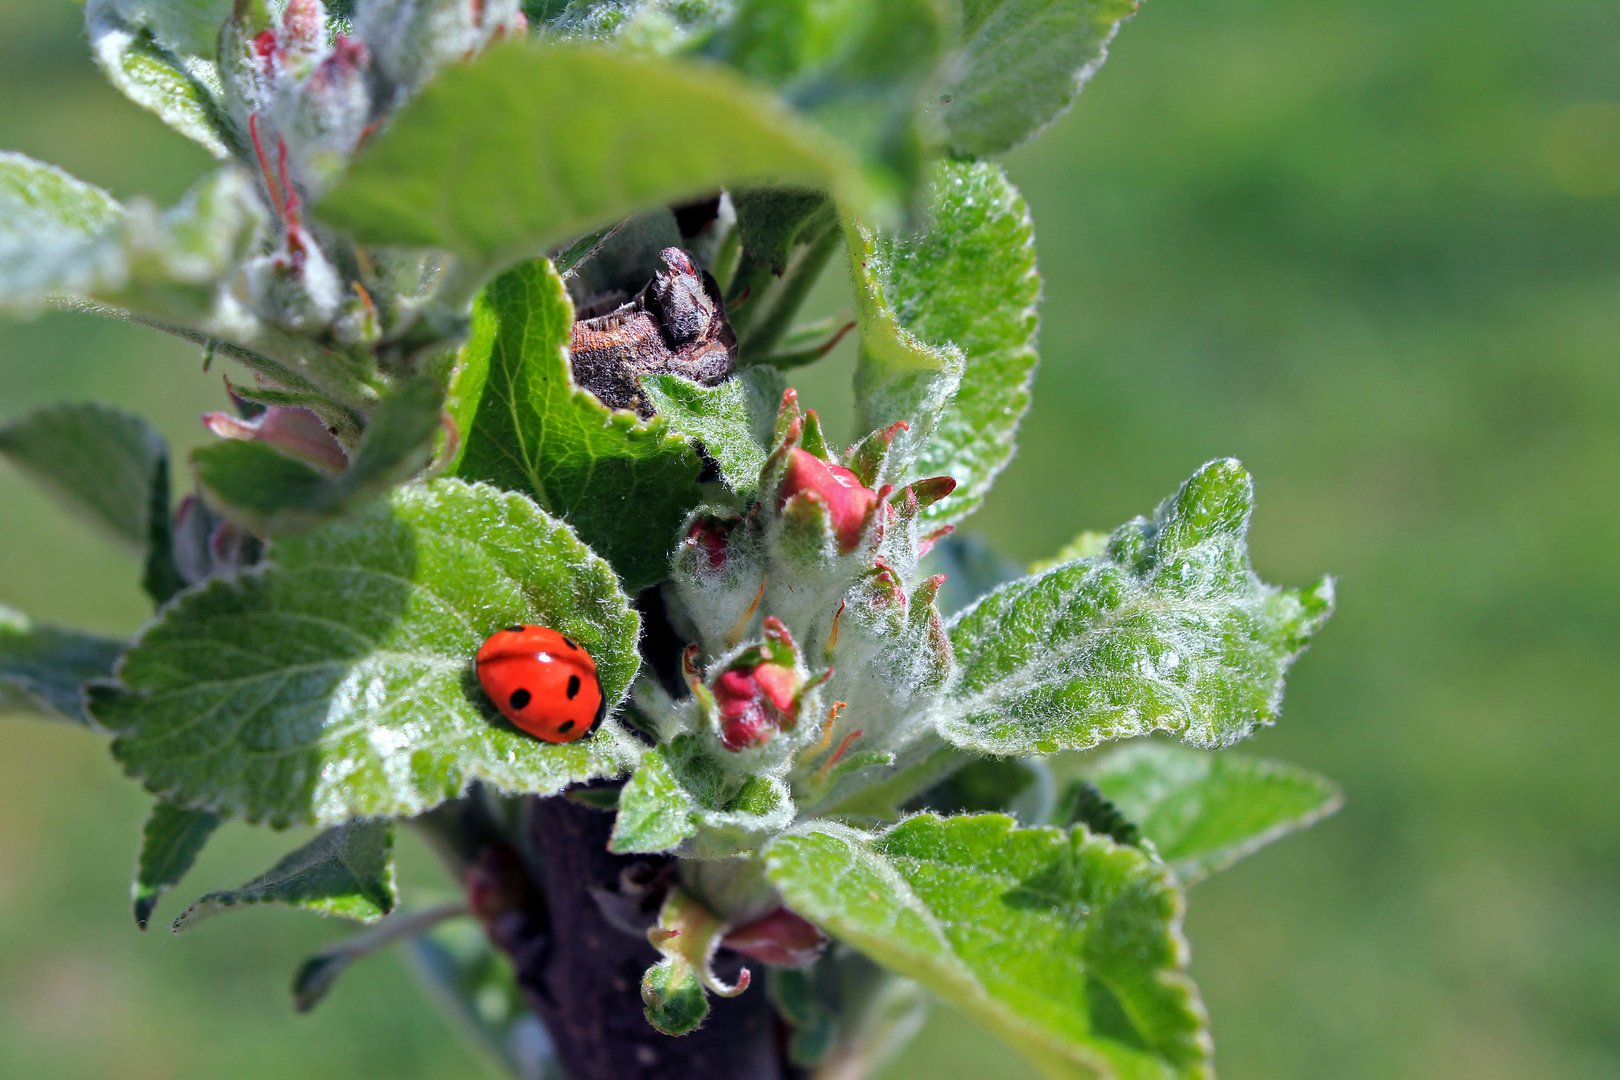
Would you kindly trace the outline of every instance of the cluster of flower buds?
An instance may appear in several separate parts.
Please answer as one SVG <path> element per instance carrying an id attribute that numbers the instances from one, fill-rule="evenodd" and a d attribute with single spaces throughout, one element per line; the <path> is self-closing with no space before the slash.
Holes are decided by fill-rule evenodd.
<path id="1" fill-rule="evenodd" d="M 519 0 L 356 0 L 350 17 L 338 17 L 319 0 L 287 0 L 277 15 L 264 0 L 240 0 L 221 37 L 220 63 L 226 116 L 276 222 L 273 249 L 246 267 L 248 298 L 258 314 L 295 332 L 316 335 L 329 329 L 344 344 L 369 343 L 381 333 L 378 303 L 354 274 L 366 277 L 365 260 L 337 250 L 305 220 L 304 206 L 329 186 L 368 136 L 441 65 L 470 56 L 496 39 L 523 34 L 527 25 Z"/>
<path id="2" fill-rule="evenodd" d="M 897 488 L 879 478 L 904 475 L 902 423 L 875 432 L 840 454 L 828 447 L 815 411 L 800 410 L 795 392 L 785 392 L 778 416 L 775 443 L 762 469 L 755 497 L 744 511 L 712 506 L 695 513 L 675 558 L 670 589 L 672 611 L 695 644 L 688 650 L 688 675 L 702 713 L 720 748 L 733 754 L 770 747 L 769 755 L 749 757 L 750 767 L 804 773 L 804 790 L 825 790 L 843 760 L 874 760 L 896 749 L 906 736 L 892 729 L 909 696 L 937 688 L 950 663 L 950 647 L 934 602 L 944 576 L 918 581 L 918 561 L 948 529 L 926 529 L 921 511 L 954 489 L 948 476 L 916 481 Z M 707 680 L 695 678 L 698 657 L 710 658 Z"/>

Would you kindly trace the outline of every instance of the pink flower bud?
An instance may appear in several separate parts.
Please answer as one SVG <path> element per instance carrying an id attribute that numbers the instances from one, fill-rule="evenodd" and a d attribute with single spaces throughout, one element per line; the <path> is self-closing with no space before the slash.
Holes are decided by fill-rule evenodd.
<path id="1" fill-rule="evenodd" d="M 734 752 L 765 744 L 774 734 L 774 727 L 766 716 L 763 695 L 748 671 L 732 670 L 721 673 L 714 686 L 713 693 L 721 720 L 722 745 Z"/>
<path id="2" fill-rule="evenodd" d="M 289 0 L 282 16 L 282 25 L 280 38 L 283 49 L 303 53 L 314 53 L 324 45 L 326 14 L 320 0 Z"/>
<path id="3" fill-rule="evenodd" d="M 727 523 L 714 518 L 701 518 L 693 523 L 687 535 L 687 542 L 697 547 L 706 553 L 708 563 L 711 569 L 719 570 L 725 565 L 728 536 Z"/>
<path id="4" fill-rule="evenodd" d="M 826 507 L 841 551 L 848 554 L 858 546 L 862 528 L 868 515 L 878 500 L 877 494 L 863 485 L 850 469 L 828 463 L 801 448 L 795 448 L 791 453 L 779 494 L 779 507 L 795 496 L 803 494 L 816 499 Z"/>
<path id="5" fill-rule="evenodd" d="M 203 422 L 213 433 L 225 438 L 263 442 L 289 455 L 329 472 L 341 472 L 348 467 L 348 459 L 342 447 L 315 413 L 303 408 L 272 406 L 250 419 L 241 419 L 224 412 L 211 412 L 203 415 Z"/>
<path id="6" fill-rule="evenodd" d="M 729 932 L 722 942 L 723 946 L 746 956 L 774 966 L 793 968 L 806 967 L 818 959 L 829 939 L 814 925 L 784 907 L 780 907 L 761 918 Z"/>
<path id="7" fill-rule="evenodd" d="M 764 715 L 763 709 L 756 701 L 745 714 L 722 722 L 721 729 L 721 744 L 729 751 L 736 752 L 763 745 L 773 737 L 775 730 Z"/>
<path id="8" fill-rule="evenodd" d="M 786 716 L 792 716 L 796 711 L 797 705 L 796 698 L 800 682 L 798 675 L 790 668 L 774 663 L 762 663 L 751 672 L 753 680 L 765 697 L 780 712 Z"/>
<path id="9" fill-rule="evenodd" d="M 266 29 L 255 36 L 251 43 L 253 53 L 259 62 L 262 71 L 268 72 L 277 49 L 277 37 L 274 29 Z"/>

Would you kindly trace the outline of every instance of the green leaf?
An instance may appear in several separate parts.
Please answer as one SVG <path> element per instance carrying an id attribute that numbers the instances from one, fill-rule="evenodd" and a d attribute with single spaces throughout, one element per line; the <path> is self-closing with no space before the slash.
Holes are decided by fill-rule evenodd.
<path id="1" fill-rule="evenodd" d="M 687 513 L 701 499 L 699 459 L 693 449 L 660 418 L 641 422 L 629 411 L 610 412 L 594 395 L 574 385 L 567 353 L 574 313 L 564 284 L 546 260 L 518 266 L 489 285 L 474 307 L 472 336 L 464 348 L 451 385 L 447 407 L 462 434 L 461 449 L 452 467 L 458 475 L 529 495 L 547 511 L 569 522 L 589 545 L 612 563 L 631 593 L 665 578 L 670 556 Z"/>
<path id="2" fill-rule="evenodd" d="M 776 369 L 757 365 L 711 389 L 667 373 L 642 378 L 642 386 L 657 415 L 669 423 L 672 428 L 701 446 L 705 454 L 718 464 L 723 482 L 746 503 L 753 499 L 773 436 L 775 417 L 786 383 Z"/>
<path id="3" fill-rule="evenodd" d="M 619 853 L 653 853 L 677 850 L 683 858 L 720 859 L 752 849 L 791 823 L 797 810 L 785 783 L 778 778 L 760 775 L 739 776 L 706 755 L 703 740 L 683 734 L 645 754 L 639 769 L 622 790 L 609 850 Z"/>
<path id="4" fill-rule="evenodd" d="M 698 827 L 692 820 L 693 803 L 674 771 L 663 746 L 648 751 L 634 774 L 621 790 L 609 850 L 616 853 L 653 853 L 671 851 L 696 833 Z"/>
<path id="5" fill-rule="evenodd" d="M 869 0 L 740 0 L 729 22 L 702 51 L 704 56 L 723 60 L 751 78 L 777 86 L 806 71 L 830 62 L 854 35 Z"/>
<path id="6" fill-rule="evenodd" d="M 0 452 L 35 479 L 67 507 L 92 522 L 132 552 L 145 553 L 150 539 L 154 487 L 160 483 L 167 490 L 168 451 L 164 439 L 140 417 L 100 404 L 62 404 L 38 410 L 0 430 Z"/>
<path id="7" fill-rule="evenodd" d="M 87 293 L 101 280 L 117 271 L 117 257 L 97 243 L 99 236 L 121 224 L 125 210 L 111 195 L 60 170 L 13 152 L 0 152 L 0 306 L 27 306 L 57 291 Z"/>
<path id="8" fill-rule="evenodd" d="M 36 626 L 18 612 L 0 605 L 0 710 L 19 708 L 38 711 L 92 728 L 96 727 L 85 706 L 83 687 L 88 680 L 109 678 L 126 643 L 67 630 Z"/>
<path id="9" fill-rule="evenodd" d="M 156 603 L 163 603 L 184 585 L 174 564 L 171 537 L 170 488 L 167 445 L 163 437 L 137 416 L 99 404 L 66 404 L 41 409 L 0 430 L 0 453 L 33 477 L 70 509 L 94 524 L 126 548 L 145 556 L 143 586 Z"/>
<path id="10" fill-rule="evenodd" d="M 144 931 L 159 899 L 183 879 L 222 819 L 209 811 L 187 808 L 159 799 L 145 823 L 132 892 L 134 916 L 138 926 Z"/>
<path id="11" fill-rule="evenodd" d="M 886 461 L 887 472 L 873 482 L 899 485 L 903 470 L 930 439 L 947 405 L 958 391 L 964 368 L 964 353 L 954 345 L 930 346 L 905 329 L 899 321 L 883 275 L 880 239 L 864 227 L 848 221 L 846 231 L 860 344 L 854 381 L 858 433 L 866 434 L 903 421 L 908 429 L 897 435 Z"/>
<path id="12" fill-rule="evenodd" d="M 787 266 L 792 250 L 808 223 L 812 222 L 828 201 L 824 192 L 797 188 L 761 187 L 732 192 L 736 215 L 736 226 L 742 250 L 777 276 L 781 276 Z"/>
<path id="13" fill-rule="evenodd" d="M 801 826 L 766 847 L 767 874 L 791 908 L 891 970 L 912 977 L 1019 1048 L 1049 1078 L 1204 1078 L 1212 1075 L 1205 1013 L 1187 970 L 1187 949 L 1180 930 L 1184 903 L 1171 875 L 1141 852 L 1079 829 L 1019 828 L 1011 817 L 993 814 L 944 819 L 925 813 L 874 835 L 822 821 Z"/>
<path id="14" fill-rule="evenodd" d="M 387 130 L 369 142 L 344 177 L 315 208 L 318 215 L 368 243 L 446 248 L 488 272 L 649 206 L 679 202 L 732 184 L 786 180 L 835 191 L 852 207 L 868 203 L 864 183 L 833 139 L 812 129 L 778 104 L 719 69 L 695 69 L 660 59 L 556 45 L 511 44 L 491 48 L 473 62 L 448 68 L 398 113 Z M 679 123 L 670 122 L 669 106 L 678 102 Z M 724 133 L 724 137 L 694 138 L 692 132 Z"/>
<path id="15" fill-rule="evenodd" d="M 377 408 L 346 471 L 332 475 L 285 454 L 265 443 L 228 439 L 197 449 L 191 456 L 198 483 L 213 507 L 253 533 L 267 535 L 307 530 L 348 513 L 418 473 L 431 458 L 434 438 L 441 429 L 442 392 L 431 378 L 420 377 L 394 390 Z"/>
<path id="16" fill-rule="evenodd" d="M 1107 554 L 1066 564 L 1001 588 L 957 616 L 949 628 L 959 670 L 939 719 L 939 733 L 957 746 L 1000 756 L 1086 749 L 1105 741 L 1166 730 L 1205 748 L 1228 745 L 1279 716 L 1286 670 L 1331 612 L 1333 582 L 1325 578 L 1307 592 L 1264 586 L 1248 565 L 1246 537 L 1253 497 L 1251 480 L 1238 461 L 1227 459 L 1208 463 L 1157 509 L 1152 520 L 1138 518 L 1110 536 Z"/>
<path id="17" fill-rule="evenodd" d="M 0 153 L 0 307 L 29 308 L 53 296 L 75 296 L 184 325 L 204 321 L 213 310 L 219 278 L 237 265 L 257 241 L 266 212 L 247 174 L 235 166 L 223 168 L 198 182 L 176 207 L 163 212 L 141 199 L 123 208 L 104 192 L 51 167 L 14 153 Z"/>
<path id="18" fill-rule="evenodd" d="M 147 29 L 163 47 L 174 52 L 205 58 L 215 56 L 220 29 L 232 10 L 233 0 L 87 0 L 87 19 L 112 16 L 131 26 Z"/>
<path id="19" fill-rule="evenodd" d="M 238 907 L 266 904 L 279 904 L 370 923 L 389 913 L 396 903 L 392 827 L 389 821 L 357 821 L 324 831 L 311 842 L 286 856 L 266 873 L 236 889 L 208 893 L 190 906 L 172 924 L 174 934 L 191 930 L 202 921 Z"/>
<path id="20" fill-rule="evenodd" d="M 1131 821 L 1088 780 L 1079 780 L 1071 785 L 1054 807 L 1050 818 L 1052 822 L 1066 826 L 1083 825 L 1093 834 L 1106 834 L 1119 843 L 1137 846 L 1143 846 L 1143 837 L 1139 828 Z"/>
<path id="21" fill-rule="evenodd" d="M 1129 743 L 1087 765 L 1085 775 L 1110 802 L 1139 827 L 1185 884 L 1191 885 L 1288 834 L 1307 827 L 1338 810 L 1343 800 L 1339 786 L 1322 776 L 1288 764 L 1230 753 L 1212 754 L 1155 742 Z"/>
<path id="22" fill-rule="evenodd" d="M 964 363 L 960 386 L 913 465 L 912 478 L 949 474 L 959 484 L 951 495 L 927 509 L 924 517 L 940 524 L 958 521 L 978 508 L 994 480 L 1014 455 L 1016 431 L 1027 408 L 1038 358 L 1035 346 L 1040 279 L 1036 268 L 1033 229 L 1026 203 L 997 164 L 944 162 L 935 166 L 928 201 L 928 228 L 917 236 L 878 238 L 865 272 L 880 280 L 882 294 L 904 331 L 935 346 L 960 348 Z"/>
<path id="23" fill-rule="evenodd" d="M 99 68 L 121 93 L 221 159 L 230 157 L 214 97 L 197 75 L 218 77 L 216 71 L 194 57 L 179 57 L 156 42 L 151 31 L 128 24 L 115 15 L 94 11 L 107 5 L 97 4 L 86 14 L 92 54 Z M 214 36 L 228 11 L 226 5 L 214 27 Z M 208 41 L 209 52 L 213 50 L 213 36 Z"/>
<path id="24" fill-rule="evenodd" d="M 972 157 L 1002 153 L 1028 138 L 1065 111 L 1106 57 L 1106 50 L 1121 21 L 1135 11 L 1137 0 L 964 0 L 963 46 L 943 91 L 938 114 L 946 129 L 949 148 L 957 156 Z"/>
<path id="25" fill-rule="evenodd" d="M 801 71 L 781 86 L 782 96 L 857 153 L 874 188 L 896 206 L 908 205 L 924 166 L 924 145 L 917 118 L 925 91 L 935 79 L 939 63 L 951 35 L 950 8 L 936 0 L 865 0 L 854 7 L 854 18 L 846 22 L 837 5 L 829 6 L 826 30 L 838 34 L 837 49 L 822 63 Z M 841 199 L 847 212 L 862 208 Z"/>
<path id="26" fill-rule="evenodd" d="M 459 795 L 476 779 L 508 792 L 553 794 L 572 783 L 619 773 L 638 755 L 633 738 L 611 719 L 593 735 L 561 746 L 539 742 L 504 722 L 480 691 L 472 660 L 487 634 L 511 624 L 548 624 L 583 645 L 595 659 L 609 710 L 621 700 L 637 668 L 639 623 L 607 564 L 524 497 L 450 479 L 397 489 L 390 497 L 322 530 L 276 540 L 269 550 L 269 567 L 204 585 L 184 595 L 144 632 L 119 669 L 123 686 L 97 692 L 91 708 L 99 722 L 118 733 L 113 755 L 154 793 L 184 804 L 280 826 L 303 822 L 337 824 L 359 817 L 411 817 Z"/>

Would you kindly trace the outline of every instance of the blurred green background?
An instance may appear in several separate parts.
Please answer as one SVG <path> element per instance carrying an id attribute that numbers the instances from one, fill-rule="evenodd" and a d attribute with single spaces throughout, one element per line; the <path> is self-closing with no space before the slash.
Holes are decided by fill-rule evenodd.
<path id="1" fill-rule="evenodd" d="M 1349 799 L 1342 814 L 1195 889 L 1187 925 L 1224 1075 L 1234 1078 L 1576 1078 L 1620 1076 L 1620 449 L 1620 14 L 1611 0 L 1153 0 L 1120 34 L 1113 56 L 1070 115 L 1008 163 L 1034 208 L 1045 280 L 1043 366 L 1019 457 L 973 526 L 1022 561 L 1044 556 L 1082 528 L 1109 528 L 1151 506 L 1208 457 L 1239 455 L 1258 478 L 1254 560 L 1268 580 L 1302 585 L 1324 570 L 1340 574 L 1341 611 L 1291 679 L 1285 719 L 1249 747 L 1338 777 Z M 179 939 L 133 929 L 125 894 L 145 798 L 89 735 L 32 720 L 3 717 L 0 762 L 0 1075 L 37 1078 L 460 1078 L 485 1074 L 389 955 L 357 968 L 312 1017 L 292 1014 L 285 987 L 298 958 L 345 929 L 304 915 L 248 912 Z M 0 0 L 0 146 L 55 162 L 119 195 L 172 200 L 208 165 L 203 154 L 105 87 L 86 59 L 77 6 L 65 0 Z M 151 417 L 180 450 L 201 441 L 197 413 L 220 404 L 218 374 L 202 375 L 196 350 L 147 332 L 79 316 L 0 323 L 0 418 L 61 398 L 114 400 Z M 134 568 L 0 466 L 0 600 L 43 619 L 122 634 L 145 616 Z M 1016 1077 L 1028 1070 L 964 1023 L 941 1014 L 888 1077 Z M 245 881 L 291 845 L 288 837 L 228 826 L 187 884 L 198 891 Z M 406 883 L 430 888 L 435 871 L 407 850 Z M 800 380 L 813 403 L 839 368 Z"/>

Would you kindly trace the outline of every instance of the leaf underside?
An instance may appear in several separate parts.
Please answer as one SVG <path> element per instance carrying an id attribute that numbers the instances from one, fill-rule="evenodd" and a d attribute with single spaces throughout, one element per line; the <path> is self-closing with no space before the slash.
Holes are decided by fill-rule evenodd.
<path id="1" fill-rule="evenodd" d="M 271 870 L 239 888 L 209 893 L 195 902 L 176 918 L 171 931 L 182 934 L 209 918 L 240 907 L 268 904 L 291 906 L 363 922 L 373 922 L 392 911 L 396 901 L 391 823 L 386 821 L 358 821 L 326 830 L 309 843 L 280 860 Z"/>
<path id="2" fill-rule="evenodd" d="M 39 712 L 94 728 L 95 724 L 86 709 L 83 688 L 86 681 L 109 678 L 126 642 L 50 627 L 36 626 L 19 613 L 0 606 L 0 711 L 13 708 Z"/>
<path id="3" fill-rule="evenodd" d="M 190 809 L 160 800 L 155 805 L 144 826 L 132 896 L 135 919 L 140 928 L 145 929 L 160 897 L 179 883 L 190 869 L 209 838 L 221 822 L 219 817 L 207 811 Z"/>
<path id="4" fill-rule="evenodd" d="M 927 519 L 942 524 L 958 521 L 978 509 L 996 477 L 1014 457 L 1016 432 L 1029 405 L 1036 364 L 1037 304 L 1041 288 L 1035 257 L 1033 228 L 1026 203 L 998 164 L 947 162 L 936 165 L 929 191 L 929 227 L 915 236 L 877 238 L 873 270 L 900 325 L 923 341 L 960 348 L 963 360 L 961 383 L 911 467 L 912 478 L 947 475 L 958 481 L 954 492 L 925 511 Z"/>
<path id="5" fill-rule="evenodd" d="M 1084 773 L 1100 792 L 1140 829 L 1185 885 L 1191 885 L 1256 851 L 1335 812 L 1343 802 L 1339 786 L 1315 773 L 1284 763 L 1231 753 L 1212 754 L 1147 740 L 1121 747 L 1088 764 Z"/>
<path id="6" fill-rule="evenodd" d="M 1121 21 L 1134 12 L 1138 0 L 971 0 L 964 4 L 964 48 L 942 93 L 940 115 L 951 150 L 963 158 L 999 154 L 1031 137 L 1063 112 L 1106 58 L 1106 50 Z"/>
<path id="7" fill-rule="evenodd" d="M 746 181 L 788 180 L 841 191 L 859 204 L 865 201 L 861 180 L 833 140 L 809 127 L 781 106 L 719 69 L 701 70 L 647 57 L 553 45 L 512 44 L 490 48 L 474 62 L 447 68 L 360 153 L 346 175 L 316 206 L 317 215 L 368 243 L 443 248 L 489 271 L 652 205 L 674 203 Z M 680 102 L 680 123 L 671 123 L 665 111 L 646 107 L 650 101 Z M 725 132 L 724 138 L 691 138 L 692 131 Z"/>

